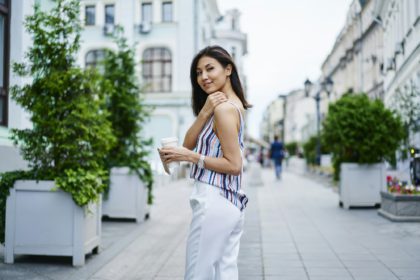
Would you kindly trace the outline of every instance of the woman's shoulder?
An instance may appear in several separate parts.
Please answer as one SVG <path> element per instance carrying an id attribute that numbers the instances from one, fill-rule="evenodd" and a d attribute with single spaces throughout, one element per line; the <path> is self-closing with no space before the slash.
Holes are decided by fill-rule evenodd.
<path id="1" fill-rule="evenodd" d="M 244 109 L 241 103 L 240 105 L 232 101 L 226 101 L 228 102 L 224 102 L 215 107 L 214 111 L 216 115 L 218 112 L 221 113 L 236 112 L 239 110 L 242 114 L 244 110 Z"/>

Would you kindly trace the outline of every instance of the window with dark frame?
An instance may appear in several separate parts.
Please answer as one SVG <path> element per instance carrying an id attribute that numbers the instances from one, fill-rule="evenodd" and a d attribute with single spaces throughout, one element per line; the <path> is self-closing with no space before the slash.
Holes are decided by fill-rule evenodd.
<path id="1" fill-rule="evenodd" d="M 153 18 L 152 15 L 152 3 L 142 3 L 141 8 L 141 20 L 142 22 L 146 22 L 151 23 Z"/>
<path id="2" fill-rule="evenodd" d="M 87 26 L 91 26 L 95 25 L 95 6 L 93 5 L 89 5 L 85 7 L 85 25 Z"/>
<path id="3" fill-rule="evenodd" d="M 115 21 L 115 5 L 113 4 L 107 4 L 109 5 L 105 5 L 105 24 L 110 24 L 114 25 Z"/>
<path id="4" fill-rule="evenodd" d="M 170 51 L 166 48 L 155 47 L 146 49 L 143 53 L 142 70 L 143 81 L 146 86 L 146 92 L 170 92 L 172 89 L 172 60 Z"/>
<path id="5" fill-rule="evenodd" d="M 173 20 L 173 5 L 172 1 L 167 1 L 162 3 L 162 22 L 172 22 Z"/>
<path id="6" fill-rule="evenodd" d="M 10 0 L 0 0 L 0 126 L 8 126 L 8 106 L 9 66 L 10 35 Z"/>
<path id="7" fill-rule="evenodd" d="M 92 50 L 86 53 L 85 60 L 85 68 L 87 68 L 91 67 L 96 68 L 101 72 L 102 68 L 100 63 L 103 61 L 105 54 L 105 50 L 101 49 L 97 49 L 99 50 Z"/>

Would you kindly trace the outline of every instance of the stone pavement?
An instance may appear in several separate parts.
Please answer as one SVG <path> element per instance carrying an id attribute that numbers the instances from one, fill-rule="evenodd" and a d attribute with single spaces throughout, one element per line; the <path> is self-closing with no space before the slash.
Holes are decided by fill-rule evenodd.
<path id="1" fill-rule="evenodd" d="M 362 280 L 420 280 L 420 223 L 393 223 L 376 214 L 378 209 L 356 209 L 346 210 L 338 207 L 338 197 L 336 191 L 325 184 L 325 180 L 314 180 L 314 176 L 304 176 L 289 172 L 285 172 L 281 181 L 274 180 L 274 170 L 265 169 L 261 172 L 265 185 L 258 187 L 245 186 L 250 200 L 246 215 L 245 231 L 242 240 L 239 260 L 240 280 L 304 280 L 345 280 L 349 279 Z M 72 267 L 70 258 L 36 257 L 23 256 L 17 257 L 14 265 L 0 264 L 0 279 L 71 279 L 114 280 L 123 279 L 156 280 L 183 279 L 186 237 L 191 216 L 188 200 L 192 187 L 191 181 L 184 180 L 156 188 L 155 193 L 155 203 L 151 210 L 151 219 L 141 224 L 124 221 L 107 221 L 103 223 L 103 234 L 102 251 L 99 255 L 89 256 L 84 267 L 76 268 Z M 4 249 L 0 248 L 0 260 Z"/>

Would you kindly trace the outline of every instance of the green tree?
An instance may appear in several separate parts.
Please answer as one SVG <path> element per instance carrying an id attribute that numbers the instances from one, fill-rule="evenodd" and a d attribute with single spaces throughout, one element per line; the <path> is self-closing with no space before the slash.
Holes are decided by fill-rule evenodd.
<path id="1" fill-rule="evenodd" d="M 391 103 L 391 108 L 400 116 L 404 126 L 407 137 L 403 144 L 400 152 L 401 156 L 401 159 L 406 159 L 408 154 L 408 150 L 410 145 L 413 140 L 413 135 L 420 131 L 420 89 L 415 84 L 412 80 L 410 83 L 401 88 L 397 89 Z"/>
<path id="2" fill-rule="evenodd" d="M 105 187 L 108 173 L 105 167 L 106 156 L 115 142 L 107 112 L 103 110 L 105 93 L 103 93 L 101 76 L 94 71 L 85 71 L 76 66 L 75 60 L 80 44 L 79 0 L 55 0 L 53 8 L 48 11 L 42 11 L 39 5 L 35 5 L 34 14 L 26 18 L 25 27 L 32 36 L 33 44 L 26 54 L 27 62 L 13 65 L 14 72 L 21 77 L 29 77 L 31 81 L 27 85 L 11 87 L 11 96 L 20 106 L 30 113 L 32 125 L 31 129 L 11 129 L 11 137 L 16 145 L 20 147 L 23 156 L 29 163 L 30 171 L 26 172 L 18 171 L 2 174 L 0 180 L 1 197 L 0 206 L 2 213 L 1 242 L 3 240 L 5 200 L 15 180 L 23 178 L 41 180 L 54 180 L 58 187 L 71 195 L 76 204 L 82 206 L 97 200 Z"/>
<path id="3" fill-rule="evenodd" d="M 385 108 L 381 100 L 370 100 L 366 94 L 346 94 L 335 103 L 330 105 L 328 114 L 323 124 L 323 134 L 324 142 L 329 144 L 333 157 L 334 173 L 334 179 L 339 180 L 340 164 L 344 162 L 352 162 L 362 164 L 372 164 L 386 160 L 392 164 L 395 164 L 395 152 L 406 136 L 402 123 L 399 117 L 394 115 L 392 111 Z"/>
<path id="4" fill-rule="evenodd" d="M 119 49 L 115 52 L 108 49 L 105 53 L 105 57 L 103 63 L 103 73 L 106 83 L 105 87 L 108 88 L 109 95 L 106 104 L 106 108 L 110 113 L 108 118 L 112 125 L 113 132 L 117 139 L 116 143 L 110 151 L 107 157 L 107 163 L 109 168 L 127 166 L 138 175 L 148 188 L 148 202 L 152 204 L 152 191 L 153 179 L 151 167 L 147 159 L 150 152 L 150 147 L 152 143 L 152 139 L 145 139 L 142 134 L 142 126 L 150 115 L 150 109 L 144 105 L 135 70 L 136 63 L 133 49 L 128 46 L 127 41 L 123 36 L 123 29 L 119 27 L 116 30 L 115 40 Z"/>

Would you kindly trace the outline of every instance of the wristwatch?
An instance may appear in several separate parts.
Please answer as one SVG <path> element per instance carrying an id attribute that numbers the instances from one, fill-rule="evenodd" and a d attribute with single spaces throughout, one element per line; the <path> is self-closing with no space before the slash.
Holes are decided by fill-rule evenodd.
<path id="1" fill-rule="evenodd" d="M 197 163 L 197 166 L 202 169 L 204 169 L 204 163 L 205 157 L 204 155 L 200 155 L 200 157 Z"/>

